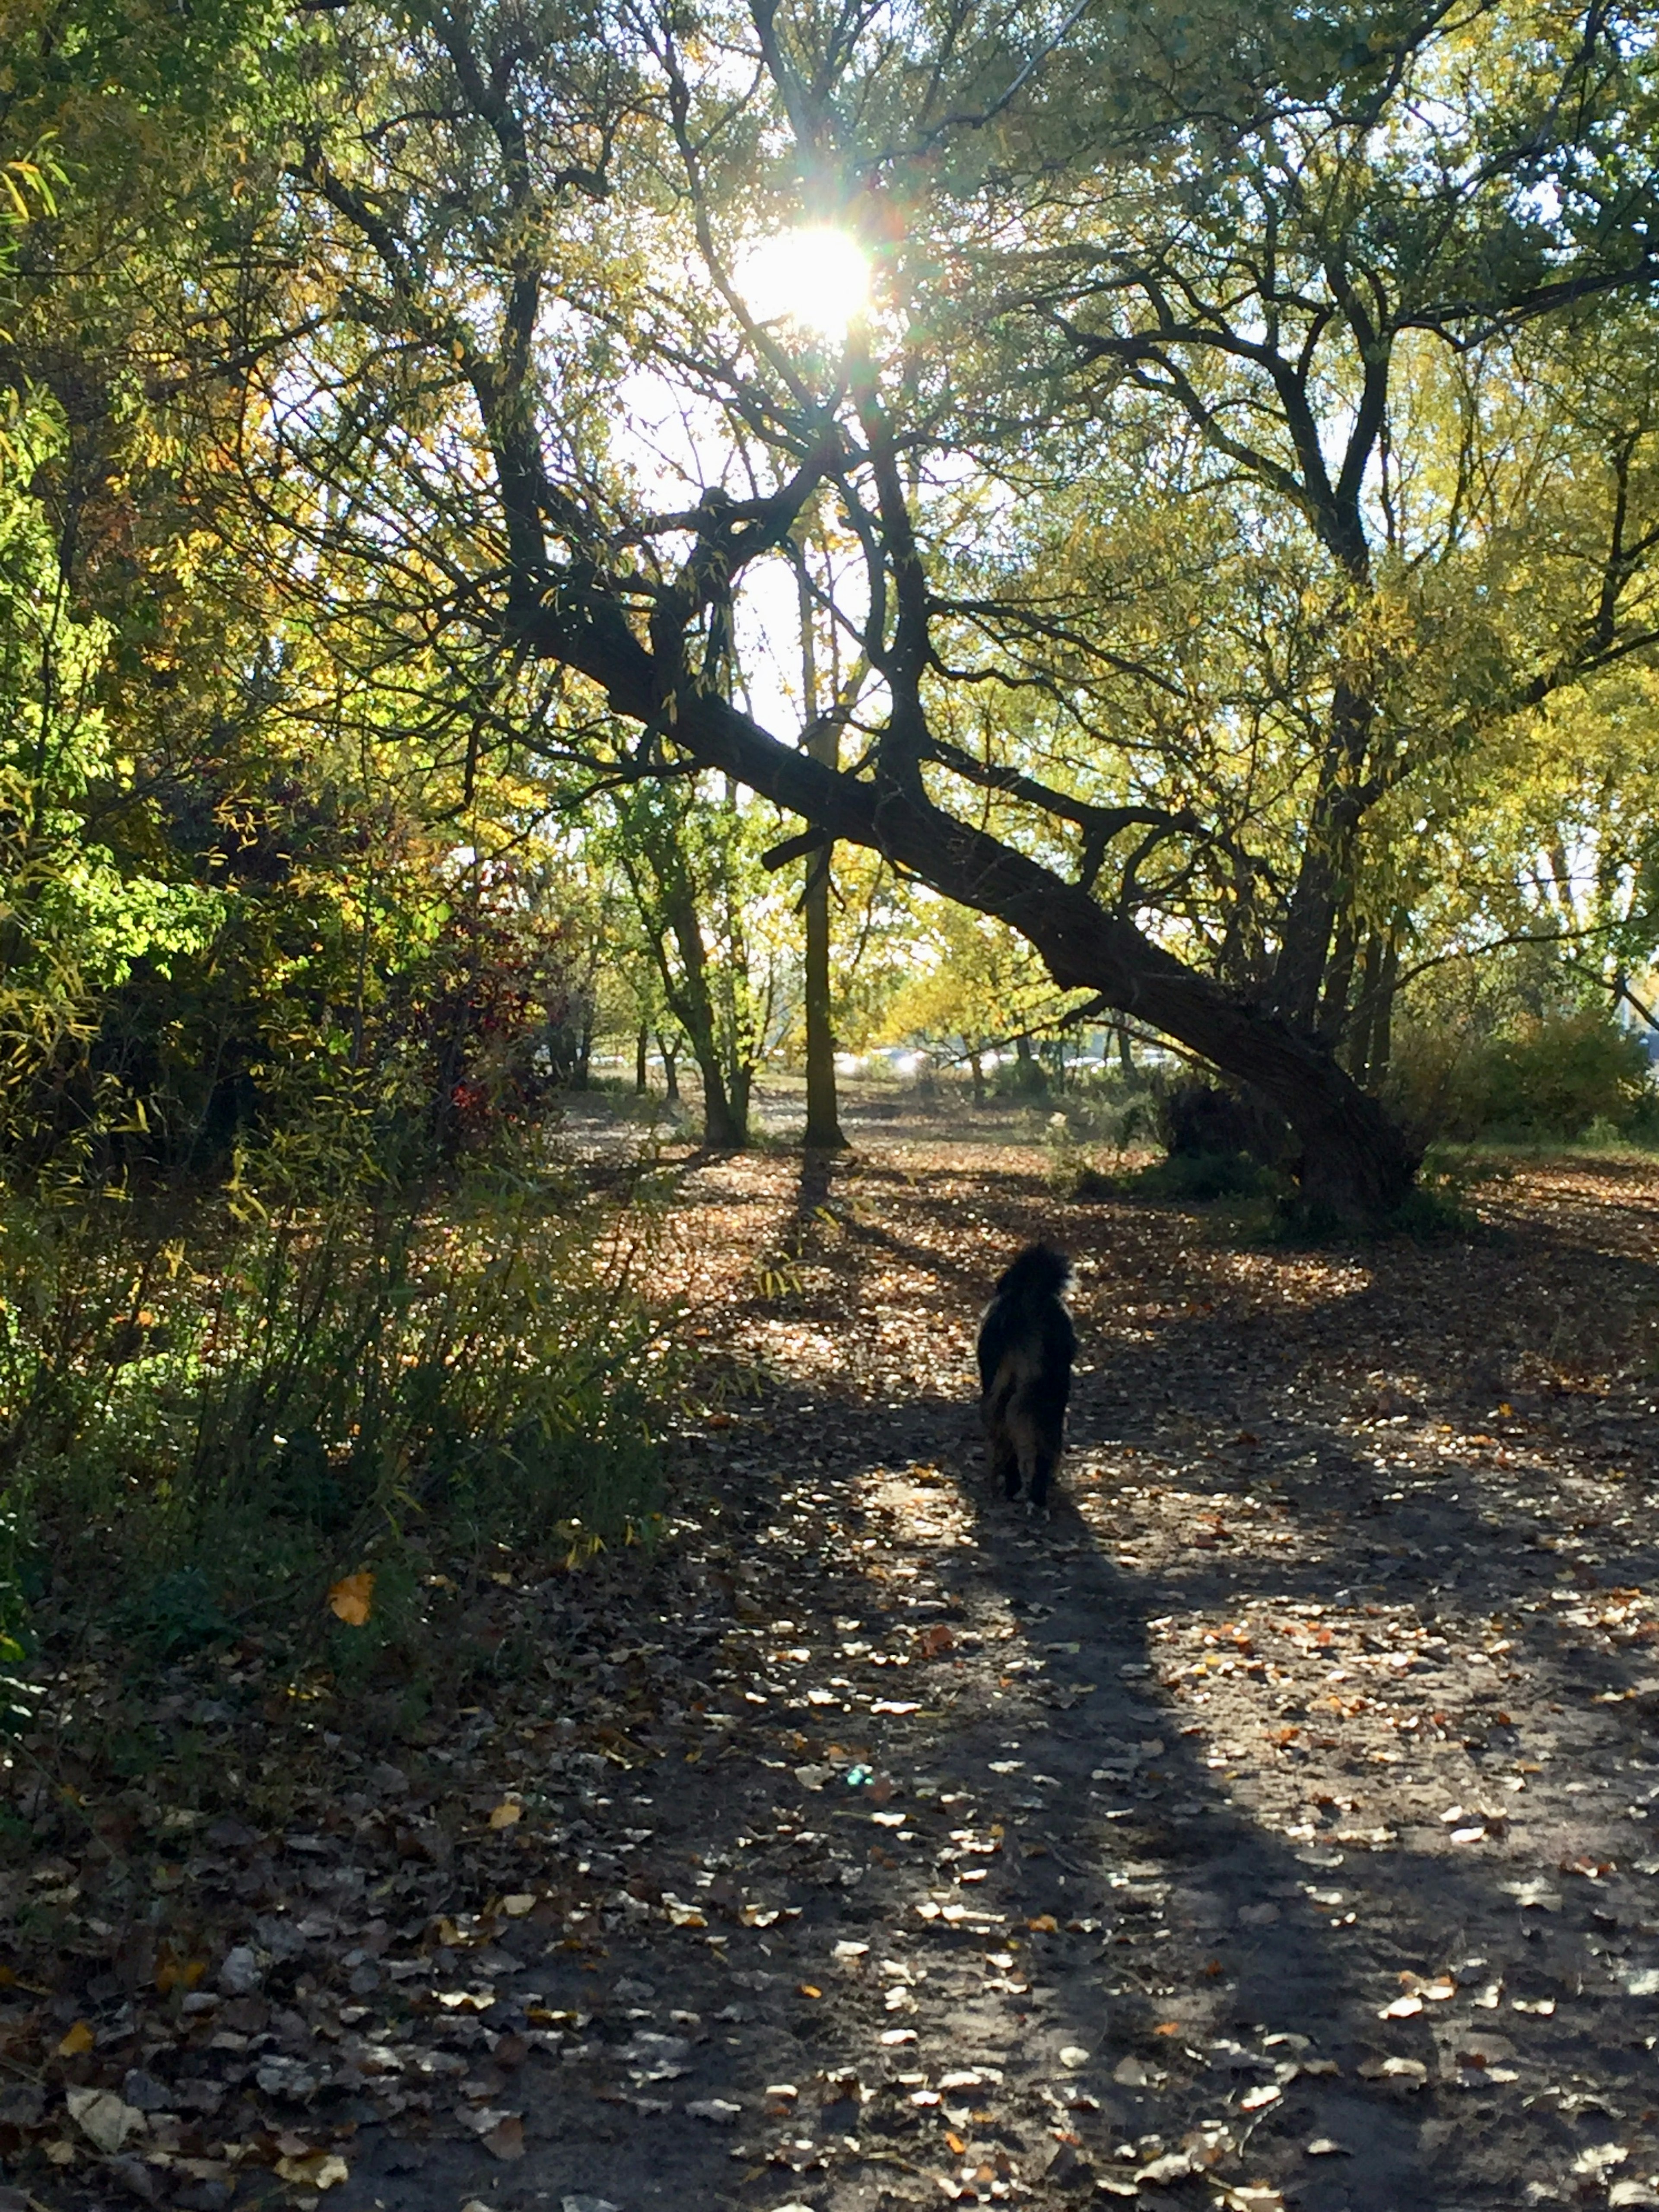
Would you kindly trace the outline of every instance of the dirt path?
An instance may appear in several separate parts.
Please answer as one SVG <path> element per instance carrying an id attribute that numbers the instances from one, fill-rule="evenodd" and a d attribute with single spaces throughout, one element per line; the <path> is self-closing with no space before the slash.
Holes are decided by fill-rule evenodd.
<path id="1" fill-rule="evenodd" d="M 213 1849 L 250 1899 L 245 1954 L 204 1983 L 198 2024 L 122 2093 L 157 2116 L 82 2185 L 216 2209 L 275 2159 L 299 2202 L 336 2157 L 339 2212 L 872 2209 L 951 2202 L 1427 2212 L 1557 2203 L 1659 2204 L 1659 1770 L 1654 1400 L 1659 1389 L 1659 1176 L 1589 1168 L 1534 1173 L 1496 1193 L 1488 1243 L 1343 1255 L 1231 1249 L 1198 1218 L 1129 1206 L 1055 1208 L 1034 1152 L 891 1139 L 822 1175 L 779 1156 L 704 1166 L 687 1178 L 675 1222 L 698 1333 L 733 1395 L 681 1441 L 672 1526 L 651 1572 L 504 1578 L 496 1597 L 542 1660 L 522 1692 L 377 1761 L 335 1738 L 331 1815 L 278 1839 L 225 1834 Z M 1061 1502 L 1043 1525 L 987 1497 L 966 1393 L 974 1310 L 1012 1245 L 1044 1231 L 1078 1257 L 1083 1362 Z M 447 1905 L 411 1914 L 440 1865 Z"/>

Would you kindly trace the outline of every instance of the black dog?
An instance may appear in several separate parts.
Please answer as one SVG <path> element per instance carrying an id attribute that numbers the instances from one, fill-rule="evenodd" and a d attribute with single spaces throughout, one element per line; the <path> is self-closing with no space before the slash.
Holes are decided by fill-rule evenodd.
<path id="1" fill-rule="evenodd" d="M 1067 1257 L 1041 1243 L 1023 1250 L 998 1281 L 981 1318 L 976 1349 L 981 1384 L 981 1415 L 990 1443 L 993 1472 L 1001 1476 L 1006 1497 L 1017 1498 L 1024 1479 L 1031 1506 L 1044 1506 L 1051 1473 L 1060 1454 L 1077 1339 L 1063 1299 L 1074 1280 Z"/>

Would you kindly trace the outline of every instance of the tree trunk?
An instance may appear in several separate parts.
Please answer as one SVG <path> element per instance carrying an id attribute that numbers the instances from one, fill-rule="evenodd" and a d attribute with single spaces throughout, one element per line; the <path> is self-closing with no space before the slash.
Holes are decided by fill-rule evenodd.
<path id="1" fill-rule="evenodd" d="M 1352 869 L 1362 809 L 1358 790 L 1376 712 L 1372 700 L 1344 680 L 1334 688 L 1328 738 L 1270 990 L 1274 1010 L 1295 1028 L 1311 1030 L 1317 1022 L 1333 937 L 1346 915 L 1352 894 Z"/>
<path id="2" fill-rule="evenodd" d="M 644 1095 L 647 1090 L 647 1061 L 649 1035 L 648 1028 L 642 1024 L 637 1030 L 635 1069 L 635 1090 L 637 1095 Z"/>
<path id="3" fill-rule="evenodd" d="M 827 848 L 809 856 L 803 902 L 805 933 L 804 994 L 805 998 L 806 1112 L 804 1143 L 807 1149 L 842 1149 L 848 1143 L 839 1124 L 834 1037 L 831 1022 L 830 921 L 830 854 Z"/>
<path id="4" fill-rule="evenodd" d="M 672 1048 L 659 1032 L 657 1040 L 659 1050 L 664 1064 L 666 1103 L 672 1104 L 679 1103 L 681 1096 L 678 1073 L 678 1044 L 675 1043 Z"/>
<path id="5" fill-rule="evenodd" d="M 1252 999 L 1197 971 L 1034 859 L 933 805 L 924 791 L 827 767 L 773 737 L 730 703 L 704 693 L 676 693 L 675 742 L 702 764 L 724 772 L 832 836 L 873 848 L 945 896 L 1001 919 L 1031 943 L 1060 988 L 1090 990 L 1115 1009 L 1163 1031 L 1236 1079 L 1252 1085 L 1282 1113 L 1301 1142 L 1298 1178 L 1310 1211 L 1358 1227 L 1383 1224 L 1410 1193 L 1419 1155 L 1376 1101 L 1362 1091 L 1322 1041 Z M 544 597 L 537 617 L 542 649 L 589 673 L 605 689 L 613 709 L 638 721 L 651 720 L 662 711 L 653 662 L 620 612 L 597 597 L 557 604 Z"/>
<path id="6" fill-rule="evenodd" d="M 982 1054 L 976 1049 L 970 1052 L 968 1056 L 971 1073 L 974 1105 L 977 1108 L 982 1108 L 986 1102 L 986 1088 Z"/>
<path id="7" fill-rule="evenodd" d="M 1320 1033 L 1334 1050 L 1341 1042 L 1346 1030 L 1358 944 L 1358 932 L 1351 914 L 1345 910 L 1340 915 L 1324 979 L 1319 1022 Z"/>
<path id="8" fill-rule="evenodd" d="M 1386 1078 L 1391 1051 L 1391 1017 L 1393 999 L 1397 989 L 1401 953 L 1398 927 L 1388 931 L 1374 930 L 1369 935 L 1361 967 L 1361 980 L 1344 1057 L 1357 1082 L 1375 1091 Z"/>
<path id="9" fill-rule="evenodd" d="M 805 1000 L 806 1109 L 804 1143 L 806 1149 L 842 1149 L 847 1141 L 839 1126 L 832 1013 L 830 955 L 830 895 L 833 846 L 827 845 L 807 856 L 803 900 L 805 938 L 804 988 Z M 839 730 L 834 720 L 818 720 L 814 613 L 803 556 L 798 570 L 799 606 L 802 646 L 803 709 L 808 732 L 806 749 L 811 757 L 833 771 L 839 770 Z"/>
<path id="10" fill-rule="evenodd" d="M 623 854 L 623 860 L 645 923 L 668 1005 L 698 1066 L 704 1097 L 704 1142 L 714 1150 L 743 1149 L 748 1140 L 746 1081 L 741 1100 L 734 1099 L 727 1087 L 726 1055 L 710 981 L 695 887 L 672 827 L 656 826 L 640 840 L 636 857 Z M 678 970 L 668 954 L 669 936 L 678 951 Z M 653 888 L 647 888 L 641 860 Z"/>
<path id="11" fill-rule="evenodd" d="M 1371 1087 L 1379 1088 L 1388 1077 L 1392 1052 L 1392 1012 L 1398 987 L 1401 944 L 1397 934 L 1391 935 L 1384 955 L 1381 983 L 1374 1014 L 1369 1052 L 1366 1079 Z"/>
<path id="12" fill-rule="evenodd" d="M 704 1144 L 717 1150 L 741 1150 L 747 1143 L 747 1097 L 735 1098 L 727 1087 L 726 1058 L 703 962 L 700 933 L 694 911 L 675 932 L 682 952 L 683 976 L 675 983 L 672 1003 L 698 1069 L 704 1100 Z"/>
<path id="13" fill-rule="evenodd" d="M 698 1048 L 698 1040 L 694 1036 L 690 1040 L 697 1060 L 703 1095 L 704 1114 L 704 1145 L 714 1150 L 743 1150 L 748 1139 L 745 1121 L 740 1120 L 733 1101 L 728 1097 L 717 1053 L 706 1059 Z"/>
<path id="14" fill-rule="evenodd" d="M 1046 1074 L 1035 1055 L 1030 1036 L 1023 1033 L 1015 1039 L 1016 1058 L 1015 1082 L 1017 1092 L 1027 1098 L 1036 1098 L 1044 1095 L 1048 1088 Z"/>
<path id="15" fill-rule="evenodd" d="M 748 1144 L 754 1070 L 752 1066 L 744 1061 L 734 1061 L 730 1067 L 727 1081 L 727 1093 L 732 1126 L 735 1133 L 733 1143 L 739 1147 Z"/>

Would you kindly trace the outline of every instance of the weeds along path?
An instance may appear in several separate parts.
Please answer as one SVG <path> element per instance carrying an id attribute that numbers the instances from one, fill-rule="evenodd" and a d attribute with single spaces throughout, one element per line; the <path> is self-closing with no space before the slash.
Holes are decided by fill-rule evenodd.
<path id="1" fill-rule="evenodd" d="M 669 1234 L 712 1402 L 680 1437 L 668 1532 L 643 1574 L 630 1556 L 574 1577 L 517 1559 L 477 1589 L 473 1631 L 520 1646 L 487 1704 L 394 1736 L 374 1709 L 267 1717 L 264 1742 L 226 1739 L 249 1771 L 287 1776 L 287 1820 L 224 1812 L 149 1846 L 161 1898 L 191 1884 L 200 1966 L 158 1996 L 153 1914 L 124 1933 L 137 1969 L 88 1951 L 52 1996 L 7 1991 L 45 2062 L 1 2094 L 31 2191 L 44 2202 L 219 2207 L 270 2196 L 343 2208 L 841 2212 L 943 2203 L 1439 2212 L 1540 2203 L 1659 2204 L 1654 2031 L 1659 2025 L 1659 1583 L 1655 1474 L 1659 1177 L 1629 1169 L 1533 1170 L 1497 1190 L 1484 1243 L 1310 1254 L 1232 1248 L 1200 1217 L 1126 1205 L 1058 1208 L 1031 1151 L 890 1139 L 829 1168 L 771 1155 L 687 1168 Z M 1042 1232 L 1078 1257 L 1083 1363 L 1059 1507 L 1038 1525 L 987 1496 L 968 1396 L 975 1310 L 1013 1244 Z M 35 1887 L 88 1879 L 66 1850 Z"/>

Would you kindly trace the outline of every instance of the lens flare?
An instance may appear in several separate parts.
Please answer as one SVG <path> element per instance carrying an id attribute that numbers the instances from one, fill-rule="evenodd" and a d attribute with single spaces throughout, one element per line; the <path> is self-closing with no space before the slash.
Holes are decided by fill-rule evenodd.
<path id="1" fill-rule="evenodd" d="M 836 341 L 844 337 L 851 323 L 868 307 L 870 270 L 865 251 L 845 233 L 825 228 L 793 231 L 761 242 L 743 259 L 737 272 L 738 288 L 751 313 L 761 323 L 789 323 L 803 332 Z"/>

